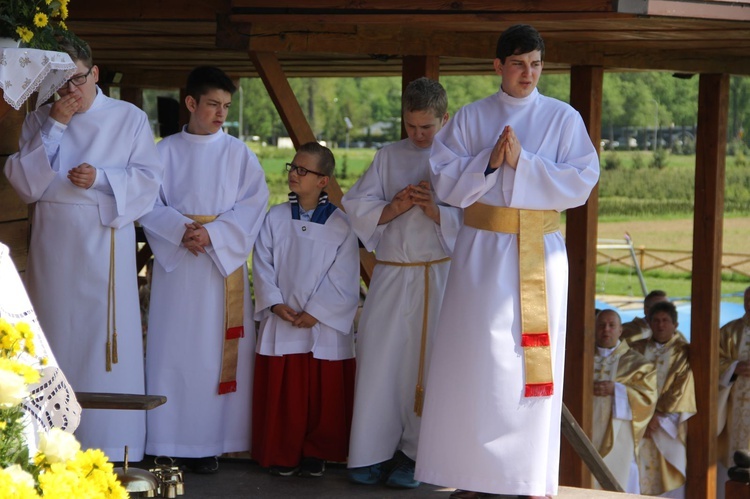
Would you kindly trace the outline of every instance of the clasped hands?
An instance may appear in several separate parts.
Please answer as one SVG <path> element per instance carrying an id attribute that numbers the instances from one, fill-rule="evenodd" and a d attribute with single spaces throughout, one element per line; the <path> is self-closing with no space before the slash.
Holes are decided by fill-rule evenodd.
<path id="1" fill-rule="evenodd" d="M 185 224 L 186 229 L 183 236 L 182 241 L 183 246 L 194 255 L 196 256 L 200 253 L 205 253 L 205 247 L 211 244 L 210 236 L 206 228 L 198 222 L 194 222 Z"/>
<path id="2" fill-rule="evenodd" d="M 440 213 L 429 182 L 425 181 L 421 181 L 416 185 L 408 185 L 396 194 L 388 205 L 393 215 L 386 220 L 381 219 L 381 223 L 387 222 L 406 212 L 414 206 L 418 206 L 430 218 L 438 224 L 440 221 Z"/>
<path id="3" fill-rule="evenodd" d="M 614 389 L 615 383 L 611 381 L 599 381 L 594 383 L 594 396 L 610 396 L 614 395 Z"/>
<path id="4" fill-rule="evenodd" d="M 315 317 L 304 311 L 298 312 L 285 304 L 282 303 L 274 305 L 272 312 L 285 321 L 292 323 L 293 326 L 300 328 L 310 328 L 319 322 Z"/>
<path id="5" fill-rule="evenodd" d="M 505 163 L 512 168 L 516 169 L 522 149 L 521 145 L 512 127 L 506 125 L 499 137 L 491 153 L 489 163 L 490 168 L 497 169 Z"/>

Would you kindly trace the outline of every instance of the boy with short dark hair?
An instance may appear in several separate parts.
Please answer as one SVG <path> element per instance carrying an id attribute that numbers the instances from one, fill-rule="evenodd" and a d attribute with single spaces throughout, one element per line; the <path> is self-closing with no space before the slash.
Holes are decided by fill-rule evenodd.
<path id="1" fill-rule="evenodd" d="M 408 84 L 402 99 L 403 118 L 408 138 L 385 147 L 377 152 L 371 166 L 343 198 L 342 202 L 352 220 L 353 228 L 368 251 L 376 251 L 377 259 L 358 329 L 356 393 L 349 458 L 349 478 L 356 483 L 373 484 L 383 481 L 390 487 L 413 488 L 420 484 L 413 477 L 421 415 L 421 405 L 433 336 L 449 266 L 449 258 L 461 220 L 460 209 L 437 204 L 429 182 L 429 158 L 434 136 L 448 120 L 446 92 L 438 81 L 420 78 Z"/>
<path id="2" fill-rule="evenodd" d="M 152 281 L 146 357 L 147 393 L 167 395 L 168 403 L 148 413 L 147 453 L 179 457 L 195 473 L 212 473 L 218 470 L 218 454 L 250 450 L 251 444 L 251 400 L 255 335 L 246 262 L 261 226 L 269 198 L 264 173 L 256 157 L 244 143 L 221 131 L 236 86 L 220 68 L 204 66 L 194 69 L 188 77 L 185 103 L 190 113 L 189 123 L 181 132 L 163 139 L 157 146 L 165 166 L 164 181 L 154 209 L 140 220 L 155 256 Z"/>
<path id="3" fill-rule="evenodd" d="M 326 461 L 344 462 L 347 456 L 355 368 L 353 333 L 353 320 L 359 304 L 359 260 L 357 240 L 345 213 L 329 202 L 325 190 L 334 171 L 335 162 L 332 152 L 314 141 L 300 147 L 291 163 L 287 162 L 289 201 L 272 207 L 267 214 L 254 249 L 253 269 L 256 303 L 255 319 L 260 321 L 253 398 L 253 458 L 274 476 L 323 476 Z"/>

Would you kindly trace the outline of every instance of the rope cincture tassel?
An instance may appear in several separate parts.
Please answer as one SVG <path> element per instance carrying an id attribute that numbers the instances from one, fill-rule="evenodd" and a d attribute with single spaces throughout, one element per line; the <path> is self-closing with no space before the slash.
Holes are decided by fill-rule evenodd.
<path id="1" fill-rule="evenodd" d="M 415 390 L 414 413 L 421 418 L 424 404 L 424 373 L 428 327 L 429 297 L 429 272 L 432 265 L 450 261 L 450 257 L 446 257 L 441 259 L 432 261 L 411 263 L 405 262 L 393 262 L 376 260 L 376 264 L 404 267 L 424 266 L 424 297 L 423 316 L 421 336 L 418 375 Z"/>
<path id="2" fill-rule="evenodd" d="M 118 363 L 116 322 L 116 293 L 115 270 L 115 229 L 110 227 L 110 254 L 109 271 L 107 309 L 107 334 L 105 358 L 105 368 L 107 372 L 112 372 L 112 364 Z"/>

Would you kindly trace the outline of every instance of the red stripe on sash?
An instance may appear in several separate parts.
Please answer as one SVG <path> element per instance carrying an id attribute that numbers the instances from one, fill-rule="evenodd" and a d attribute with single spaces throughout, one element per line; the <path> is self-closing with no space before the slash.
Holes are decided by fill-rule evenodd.
<path id="1" fill-rule="evenodd" d="M 244 337 L 244 326 L 237 326 L 235 327 L 231 327 L 226 330 L 226 339 L 236 339 Z"/>
<path id="2" fill-rule="evenodd" d="M 527 384 L 525 387 L 525 397 L 542 397 L 549 396 L 553 395 L 553 383 L 542 383 L 540 384 Z"/>
<path id="3" fill-rule="evenodd" d="M 219 395 L 235 392 L 237 391 L 237 382 L 235 381 L 230 381 L 226 382 L 220 382 L 218 391 Z"/>
<path id="4" fill-rule="evenodd" d="M 522 333 L 522 347 L 533 347 L 548 346 L 550 345 L 549 334 L 546 332 L 539 333 Z"/>

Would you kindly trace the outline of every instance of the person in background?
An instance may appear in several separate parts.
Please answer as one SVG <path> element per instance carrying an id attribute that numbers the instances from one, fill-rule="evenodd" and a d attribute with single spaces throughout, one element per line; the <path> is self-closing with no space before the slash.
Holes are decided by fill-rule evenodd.
<path id="1" fill-rule="evenodd" d="M 669 301 L 667 293 L 661 290 L 653 290 L 646 295 L 643 302 L 644 317 L 635 317 L 632 321 L 622 324 L 622 340 L 632 343 L 639 340 L 651 337 L 651 329 L 645 317 L 648 317 L 650 308 L 656 303 Z"/>
<path id="2" fill-rule="evenodd" d="M 689 346 L 682 336 L 676 333 L 678 322 L 677 310 L 672 302 L 660 302 L 651 307 L 647 318 L 652 332 L 652 337 L 632 343 L 631 347 L 656 365 L 658 398 L 655 413 L 649 422 L 639 448 L 639 467 L 641 494 L 679 499 L 685 496 L 687 420 L 696 413 L 694 378 L 689 363 Z"/>
<path id="3" fill-rule="evenodd" d="M 627 493 L 640 494 L 637 452 L 639 444 L 654 413 L 657 396 L 656 386 L 657 380 L 655 366 L 630 347 L 627 342 L 621 340 L 622 328 L 620 316 L 613 310 L 606 309 L 597 314 L 595 328 L 596 350 L 594 360 L 594 372 L 593 429 L 592 442 L 619 483 Z"/>
<path id="4" fill-rule="evenodd" d="M 750 391 L 750 286 L 744 290 L 744 317 L 726 323 L 720 331 L 719 363 L 720 367 L 719 416 L 719 460 L 717 486 L 717 497 L 723 499 L 725 483 L 728 479 L 728 469 L 734 465 L 733 455 L 736 450 L 750 451 L 750 399 L 747 395 Z"/>

